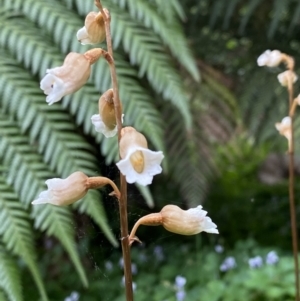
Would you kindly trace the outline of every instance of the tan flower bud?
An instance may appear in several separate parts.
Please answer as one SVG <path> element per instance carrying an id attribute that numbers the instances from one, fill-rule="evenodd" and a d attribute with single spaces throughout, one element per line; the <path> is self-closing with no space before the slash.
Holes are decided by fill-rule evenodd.
<path id="1" fill-rule="evenodd" d="M 114 104 L 113 99 L 114 94 L 113 93 L 113 89 L 110 89 L 104 93 L 100 98 L 98 103 L 99 113 L 100 117 L 101 115 L 102 120 L 105 125 L 109 130 L 113 130 L 116 126 L 116 120 Z"/>
<path id="2" fill-rule="evenodd" d="M 131 244 L 135 241 L 140 242 L 138 238 L 134 235 L 140 225 L 155 226 L 161 225 L 167 230 L 174 233 L 184 235 L 194 235 L 199 233 L 203 231 L 205 232 L 217 234 L 219 233 L 217 227 L 207 215 L 206 211 L 202 210 L 202 206 L 198 206 L 187 210 L 183 210 L 175 205 L 167 205 L 158 213 L 153 213 L 145 216 L 139 219 L 135 224 L 130 234 L 129 239 L 129 243 Z"/>
<path id="3" fill-rule="evenodd" d="M 50 179 L 45 182 L 48 186 L 48 190 L 41 192 L 38 198 L 32 202 L 33 205 L 40 204 L 48 203 L 59 206 L 64 206 L 69 205 L 79 200 L 85 196 L 88 190 L 87 183 L 88 177 L 84 173 L 77 171 L 79 172 L 75 172 L 65 179 L 56 178 Z"/>
<path id="4" fill-rule="evenodd" d="M 92 116 L 91 119 L 96 131 L 101 133 L 103 134 L 108 138 L 115 136 L 117 132 L 117 126 L 114 103 L 114 97 L 113 99 L 114 94 L 112 89 L 109 89 L 101 96 L 98 103 L 99 113 Z M 122 115 L 122 123 L 123 121 L 123 116 L 125 115 Z M 122 111 L 122 107 L 121 105 L 121 109 Z"/>
<path id="5" fill-rule="evenodd" d="M 103 42 L 105 39 L 106 34 L 105 31 L 105 26 L 103 16 L 100 11 L 99 13 L 93 12 L 91 12 L 86 16 L 85 21 L 85 26 L 79 30 L 78 30 L 77 34 L 77 38 L 81 44 L 85 45 L 88 44 L 97 44 Z M 109 13 L 107 9 L 104 9 L 105 14 L 109 17 Z"/>
<path id="6" fill-rule="evenodd" d="M 150 151 L 147 146 L 147 141 L 145 137 L 140 133 L 136 131 L 133 127 L 126 127 L 121 130 L 120 149 L 120 155 L 122 160 L 117 163 L 117 165 L 120 170 L 125 177 L 128 183 L 132 183 L 136 182 L 140 184 L 145 186 L 151 183 L 154 175 L 159 174 L 162 170 L 160 165 L 162 160 L 164 157 L 161 151 L 157 152 Z"/>

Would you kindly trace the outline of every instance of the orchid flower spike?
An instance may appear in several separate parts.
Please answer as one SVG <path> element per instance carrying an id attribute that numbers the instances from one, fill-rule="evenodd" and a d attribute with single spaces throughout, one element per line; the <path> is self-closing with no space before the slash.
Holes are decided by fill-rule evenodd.
<path id="1" fill-rule="evenodd" d="M 298 78 L 296 74 L 292 71 L 291 70 L 287 70 L 277 75 L 278 80 L 282 86 L 288 87 L 290 83 L 291 84 L 292 84 L 296 82 Z"/>
<path id="2" fill-rule="evenodd" d="M 184 235 L 194 235 L 204 231 L 208 233 L 219 234 L 217 227 L 207 215 L 207 211 L 203 210 L 201 205 L 187 210 L 183 210 L 175 205 L 165 205 L 159 213 L 155 213 L 149 214 L 139 219 L 135 224 L 130 234 L 129 241 L 131 245 L 135 241 L 140 241 L 135 235 L 137 230 L 140 225 L 155 226 L 161 225 L 167 230 L 174 233 Z"/>
<path id="3" fill-rule="evenodd" d="M 110 89 L 104 93 L 100 98 L 98 104 L 99 110 L 99 114 L 96 114 L 91 117 L 91 120 L 95 127 L 95 131 L 102 133 L 108 138 L 115 136 L 117 132 L 117 127 L 116 116 L 113 98 L 113 91 L 114 90 Z M 125 115 L 122 115 L 122 123 L 123 121 L 123 116 Z"/>
<path id="4" fill-rule="evenodd" d="M 276 123 L 275 126 L 279 133 L 287 138 L 289 144 L 289 148 L 290 150 L 291 138 L 291 119 L 288 115 L 287 117 L 284 117 L 280 123 Z"/>
<path id="5" fill-rule="evenodd" d="M 258 66 L 276 67 L 277 66 L 280 64 L 283 58 L 283 54 L 278 50 L 272 50 L 274 51 L 268 50 L 265 51 L 265 52 L 258 57 L 257 62 Z"/>
<path id="6" fill-rule="evenodd" d="M 160 165 L 164 157 L 162 151 L 155 152 L 148 149 L 147 144 L 146 138 L 142 134 L 138 132 L 132 127 L 124 127 L 121 132 L 120 147 L 120 151 L 121 161 L 118 162 L 117 165 L 122 174 L 126 177 L 126 181 L 129 183 L 137 183 L 141 185 L 145 186 L 152 183 L 153 177 L 155 175 L 161 173 L 162 169 Z"/>
<path id="7" fill-rule="evenodd" d="M 33 205 L 43 204 L 47 203 L 59 206 L 64 206 L 69 205 L 81 199 L 85 196 L 89 189 L 96 189 L 104 186 L 108 184 L 115 190 L 109 195 L 113 195 L 120 199 L 120 194 L 119 190 L 115 184 L 109 178 L 103 177 L 89 177 L 83 173 L 79 171 L 73 173 L 65 179 L 56 178 L 50 179 L 45 182 L 48 186 L 48 190 L 40 193 L 37 199 L 32 202 Z"/>
<path id="8" fill-rule="evenodd" d="M 76 53 L 72 52 L 67 55 L 62 66 L 46 70 L 46 76 L 42 79 L 40 83 L 40 87 L 44 92 L 47 95 L 46 102 L 50 105 L 61 100 L 63 96 L 74 93 L 82 87 L 87 81 L 90 75 L 91 69 L 91 65 L 95 62 L 103 55 L 108 61 L 110 59 L 106 51 L 105 51 L 100 48 L 95 48 L 83 54 Z"/>
<path id="9" fill-rule="evenodd" d="M 77 38 L 79 42 L 83 45 L 90 44 L 96 44 L 100 43 L 104 41 L 106 36 L 105 27 L 103 16 L 101 12 L 95 13 L 97 12 L 92 12 L 88 13 L 85 19 L 85 26 L 78 30 L 77 34 Z M 104 8 L 104 12 L 108 18 L 110 18 L 108 10 Z"/>

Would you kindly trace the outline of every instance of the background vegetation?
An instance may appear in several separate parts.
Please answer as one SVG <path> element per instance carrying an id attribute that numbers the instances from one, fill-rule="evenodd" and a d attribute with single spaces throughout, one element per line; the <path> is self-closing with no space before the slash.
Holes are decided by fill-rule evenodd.
<path id="1" fill-rule="evenodd" d="M 155 205 L 157 210 L 166 203 L 174 203 L 186 208 L 204 202 L 209 214 L 218 225 L 221 235 L 210 242 L 204 234 L 203 245 L 209 245 L 206 250 L 194 239 L 183 239 L 188 247 L 183 255 L 178 247 L 182 243 L 182 237 L 168 236 L 160 229 L 141 229 L 139 237 L 148 242 L 145 252 L 150 257 L 156 244 L 164 244 L 167 259 L 148 272 L 136 275 L 138 300 L 143 300 L 142 293 L 147 285 L 158 286 L 161 293 L 155 300 L 172 300 L 176 297 L 172 282 L 177 274 L 186 273 L 190 293 L 188 300 L 198 300 L 198 295 L 216 293 L 215 300 L 235 300 L 233 294 L 224 297 L 223 284 L 229 282 L 234 292 L 239 277 L 263 277 L 264 273 L 276 273 L 281 279 L 290 268 L 288 256 L 278 270 L 259 270 L 257 275 L 248 274 L 247 259 L 255 247 L 263 255 L 274 246 L 289 254 L 290 242 L 289 217 L 286 182 L 287 178 L 286 141 L 277 134 L 273 124 L 285 117 L 287 110 L 287 94 L 277 82 L 276 75 L 279 70 L 270 70 L 256 67 L 256 57 L 266 49 L 278 49 L 291 55 L 299 62 L 299 27 L 300 3 L 292 0 L 274 0 L 187 1 L 105 0 L 104 4 L 112 13 L 112 31 L 121 97 L 125 110 L 125 125 L 132 125 L 145 134 L 152 148 L 165 151 L 164 174 L 155 178 L 152 188 L 130 187 L 130 224 Z M 104 61 L 99 61 L 94 68 L 90 81 L 82 90 L 49 107 L 38 85 L 47 68 L 61 65 L 65 55 L 70 51 L 83 52 L 90 48 L 77 43 L 76 32 L 83 24 L 84 16 L 94 8 L 93 1 L 67 0 L 38 1 L 34 0 L 0 0 L 0 222 L 0 300 L 36 300 L 40 297 L 46 300 L 46 290 L 51 300 L 61 300 L 82 283 L 84 287 L 90 282 L 89 290 L 79 289 L 83 300 L 96 300 L 103 290 L 112 289 L 106 300 L 117 300 L 123 293 L 121 284 L 122 269 L 116 269 L 110 274 L 105 269 L 104 263 L 109 257 L 115 267 L 118 256 L 118 215 L 116 207 L 107 196 L 107 191 L 91 193 L 71 208 L 60 208 L 50 205 L 33 208 L 30 203 L 45 187 L 44 180 L 54 177 L 65 177 L 78 169 L 91 176 L 103 174 L 116 179 L 117 171 L 113 163 L 117 156 L 116 140 L 104 138 L 94 130 L 89 118 L 97 112 L 98 95 L 110 87 L 109 69 Z M 241 248 L 246 250 L 241 260 L 243 264 L 230 276 L 220 274 L 218 267 L 221 260 L 213 250 L 215 239 L 238 257 Z M 267 300 L 259 280 L 255 284 L 242 290 L 249 300 Z M 190 269 L 189 258 L 194 258 L 202 271 L 201 260 L 208 260 L 212 264 L 202 273 L 193 273 Z M 289 299 L 293 294 L 287 283 L 273 300 Z M 251 237 L 267 248 L 249 246 L 244 240 Z M 299 147 L 299 123 L 296 119 L 296 140 Z M 186 263 L 179 265 L 184 255 Z M 300 172 L 298 161 L 295 173 Z M 238 240 L 244 241 L 234 248 Z M 34 279 L 36 287 L 31 284 Z"/>

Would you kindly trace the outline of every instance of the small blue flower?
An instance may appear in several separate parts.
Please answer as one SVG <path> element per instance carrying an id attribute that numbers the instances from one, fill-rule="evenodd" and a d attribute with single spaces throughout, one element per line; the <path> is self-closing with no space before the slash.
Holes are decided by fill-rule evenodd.
<path id="1" fill-rule="evenodd" d="M 181 291 L 176 292 L 176 300 L 179 301 L 184 301 L 184 300 L 186 296 L 186 294 L 184 290 L 179 290 Z"/>
<path id="2" fill-rule="evenodd" d="M 186 278 L 183 277 L 179 275 L 177 277 L 176 275 L 175 281 L 175 285 L 178 290 L 183 289 L 184 285 L 185 287 L 186 282 Z"/>
<path id="3" fill-rule="evenodd" d="M 236 267 L 236 262 L 234 257 L 230 256 L 231 257 L 227 257 L 222 263 L 220 267 L 220 270 L 223 272 L 230 270 Z"/>
<path id="4" fill-rule="evenodd" d="M 249 266 L 254 269 L 255 268 L 260 268 L 263 264 L 263 260 L 261 256 L 257 256 L 253 258 L 250 258 L 248 261 Z"/>
<path id="5" fill-rule="evenodd" d="M 272 265 L 276 264 L 279 260 L 279 258 L 276 252 L 275 251 L 271 251 L 267 254 L 266 259 L 266 264 L 271 265 Z"/>

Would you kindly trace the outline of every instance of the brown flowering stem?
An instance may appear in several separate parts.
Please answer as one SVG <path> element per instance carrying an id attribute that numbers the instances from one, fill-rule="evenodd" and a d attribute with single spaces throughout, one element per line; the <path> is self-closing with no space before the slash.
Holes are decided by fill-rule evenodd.
<path id="1" fill-rule="evenodd" d="M 137 230 L 140 225 L 153 226 L 157 226 L 162 225 L 162 217 L 161 213 L 153 213 L 142 217 L 137 221 L 132 229 L 130 234 L 129 237 L 129 242 L 130 246 L 134 241 L 141 243 L 141 242 L 136 235 L 135 236 Z"/>
<path id="2" fill-rule="evenodd" d="M 298 104 L 298 100 L 296 97 L 293 101 L 292 107 L 291 107 L 289 115 L 290 117 L 294 117 L 295 112 Z"/>
<path id="3" fill-rule="evenodd" d="M 109 195 L 114 196 L 118 199 L 120 199 L 120 195 L 121 195 L 119 190 L 115 183 L 110 179 L 105 177 L 89 177 L 87 180 L 87 188 L 90 189 L 97 189 L 102 187 L 106 185 L 110 185 L 113 189 L 114 191 Z"/>
<path id="4" fill-rule="evenodd" d="M 292 242 L 294 259 L 295 271 L 295 279 L 296 297 L 296 301 L 300 301 L 299 278 L 298 250 L 297 227 L 296 214 L 295 205 L 294 182 L 294 128 L 293 124 L 294 124 L 293 116 L 294 114 L 293 105 L 295 101 L 293 95 L 293 86 L 292 81 L 290 78 L 288 87 L 289 101 L 289 116 L 291 119 L 291 138 L 289 142 L 289 194 L 290 212 L 291 222 Z M 290 63 L 291 67 L 290 71 L 293 71 L 294 63 L 293 58 Z"/>
<path id="5" fill-rule="evenodd" d="M 129 241 L 128 228 L 127 203 L 127 183 L 125 178 L 120 172 L 120 188 L 121 194 L 119 202 L 120 221 L 121 233 L 121 241 L 124 264 L 125 287 L 126 293 L 126 301 L 133 301 L 132 277 L 131 266 L 131 261 Z M 121 136 L 122 122 L 121 115 L 122 117 L 122 111 L 118 87 L 116 70 L 113 55 L 112 41 L 110 27 L 110 15 L 104 10 L 100 0 L 95 0 L 95 4 L 103 16 L 104 22 L 105 23 L 106 39 L 108 52 L 112 59 L 111 63 L 109 64 L 110 68 L 112 87 L 114 94 L 114 104 L 116 116 L 116 120 L 118 132 L 118 143 L 120 143 Z"/>

